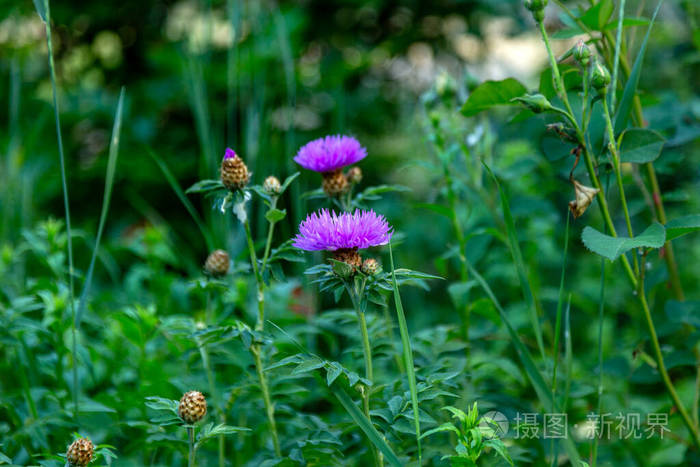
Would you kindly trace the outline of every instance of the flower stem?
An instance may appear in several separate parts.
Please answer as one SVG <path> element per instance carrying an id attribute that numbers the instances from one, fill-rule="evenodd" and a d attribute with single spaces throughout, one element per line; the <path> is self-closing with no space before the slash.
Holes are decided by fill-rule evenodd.
<path id="1" fill-rule="evenodd" d="M 250 347 L 250 351 L 254 358 L 258 378 L 260 385 L 274 447 L 275 453 L 277 457 L 281 457 L 281 453 L 274 413 L 274 405 L 272 404 L 266 379 L 264 373 L 261 355 L 261 347 L 259 343 L 253 343 Z M 245 220 L 244 225 L 250 257 L 250 259 L 257 285 L 257 293 L 258 313 L 255 330 L 262 332 L 264 329 L 264 284 L 260 270 L 257 263 L 257 256 L 255 250 L 253 239 L 248 220 Z M 268 235 L 268 244 L 271 237 L 272 235 Z"/>
<path id="2" fill-rule="evenodd" d="M 268 230 L 268 234 L 265 247 L 261 268 L 261 275 L 265 273 L 267 263 L 269 256 L 275 226 L 276 222 L 269 222 Z M 276 209 L 277 201 L 277 196 L 273 196 L 270 206 L 270 210 Z"/>
<path id="3" fill-rule="evenodd" d="M 627 204 L 621 172 L 620 158 L 617 149 L 617 144 L 614 135 L 613 127 L 610 116 L 609 107 L 606 96 L 604 94 L 602 100 L 609 142 L 608 148 L 613 161 L 613 165 L 620 194 L 620 199 L 625 218 L 627 228 L 630 238 L 634 237 L 630 216 Z M 633 254 L 634 267 L 636 275 L 639 275 L 639 268 L 637 256 Z"/>
<path id="4" fill-rule="evenodd" d="M 194 427 L 188 425 L 187 429 L 188 435 L 188 444 L 189 448 L 188 457 L 188 467 L 195 467 L 195 454 L 194 431 Z"/>
<path id="5" fill-rule="evenodd" d="M 274 450 L 277 457 L 281 457 L 281 453 L 274 412 L 274 406 L 271 401 L 269 390 L 263 368 L 261 357 L 261 348 L 259 344 L 253 344 L 251 347 L 251 352 L 254 357 L 257 375 L 260 383 L 262 394 L 272 438 Z"/>
<path id="6" fill-rule="evenodd" d="M 362 304 L 362 300 L 361 296 L 350 283 L 346 281 L 345 285 L 356 312 L 361 333 L 365 370 L 365 376 L 368 381 L 373 382 L 373 368 L 372 363 L 371 348 L 365 314 Z M 370 406 L 370 387 L 362 387 L 363 409 L 366 417 L 371 423 Z M 370 443 L 371 450 L 375 465 L 382 465 L 382 460 L 374 444 Z"/>

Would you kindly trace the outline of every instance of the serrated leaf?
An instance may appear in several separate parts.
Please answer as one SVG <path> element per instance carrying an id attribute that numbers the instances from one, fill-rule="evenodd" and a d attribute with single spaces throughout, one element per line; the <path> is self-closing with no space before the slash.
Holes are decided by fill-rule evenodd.
<path id="1" fill-rule="evenodd" d="M 286 210 L 273 209 L 269 209 L 266 214 L 265 217 L 268 221 L 269 222 L 273 224 L 277 222 L 278 222 L 286 217 Z"/>
<path id="2" fill-rule="evenodd" d="M 461 109 L 461 113 L 465 116 L 472 116 L 496 106 L 505 105 L 515 105 L 512 99 L 521 96 L 527 92 L 526 87 L 513 78 L 509 78 L 499 81 L 487 81 L 481 84 L 474 89 Z"/>
<path id="3" fill-rule="evenodd" d="M 341 366 L 336 362 L 330 362 L 327 369 L 326 379 L 328 387 L 329 385 L 330 387 L 333 383 L 342 372 L 343 370 Z"/>
<path id="4" fill-rule="evenodd" d="M 665 242 L 666 234 L 664 227 L 658 223 L 654 223 L 639 235 L 633 238 L 625 237 L 614 237 L 604 234 L 589 226 L 585 227 L 582 234 L 582 240 L 585 246 L 593 252 L 613 261 L 626 252 L 635 248 L 661 248 Z"/>
<path id="5" fill-rule="evenodd" d="M 643 163 L 652 162 L 658 158 L 664 145 L 665 140 L 662 135 L 655 131 L 646 129 L 635 128 L 631 128 L 624 131 L 621 137 L 620 152 L 620 156 L 621 162 Z"/>
<path id="6" fill-rule="evenodd" d="M 666 240 L 669 241 L 686 234 L 700 230 L 700 214 L 695 214 L 682 217 L 669 221 L 666 225 Z"/>

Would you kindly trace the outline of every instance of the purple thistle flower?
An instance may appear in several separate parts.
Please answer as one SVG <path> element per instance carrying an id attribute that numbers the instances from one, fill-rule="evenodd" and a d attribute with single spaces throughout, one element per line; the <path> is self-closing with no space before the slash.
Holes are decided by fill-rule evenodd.
<path id="1" fill-rule="evenodd" d="M 328 136 L 311 141 L 302 147 L 293 160 L 306 169 L 322 173 L 334 171 L 355 163 L 363 159 L 367 156 L 367 150 L 354 138 L 349 136 L 340 135 Z"/>
<path id="2" fill-rule="evenodd" d="M 233 149 L 229 148 L 226 148 L 224 158 L 224 160 L 228 159 L 232 159 L 238 157 L 236 153 Z"/>
<path id="3" fill-rule="evenodd" d="M 324 209 L 318 212 L 310 214 L 299 226 L 299 231 L 292 244 L 297 248 L 309 251 L 327 250 L 332 251 L 344 249 L 360 249 L 387 244 L 392 237 L 393 231 L 384 217 L 371 210 L 337 214 Z"/>

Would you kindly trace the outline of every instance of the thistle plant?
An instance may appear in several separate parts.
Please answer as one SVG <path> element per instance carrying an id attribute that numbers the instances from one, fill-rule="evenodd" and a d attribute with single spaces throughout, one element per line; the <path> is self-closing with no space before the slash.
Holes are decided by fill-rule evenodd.
<path id="1" fill-rule="evenodd" d="M 201 423 L 205 418 L 208 410 L 206 398 L 201 392 L 194 390 L 183 393 L 179 401 L 153 396 L 147 398 L 145 405 L 156 412 L 155 416 L 150 419 L 151 423 L 161 428 L 173 425 L 181 425 L 187 433 L 187 467 L 195 467 L 197 450 L 206 442 L 217 437 L 248 431 L 248 428 L 230 426 L 225 424 L 215 424 L 210 422 L 200 427 Z"/>
<path id="2" fill-rule="evenodd" d="M 367 150 L 353 137 L 341 135 L 336 135 L 317 139 L 310 142 L 300 148 L 293 160 L 306 169 L 320 173 L 322 177 L 322 189 L 327 196 L 338 201 L 341 207 L 346 211 L 350 209 L 350 201 L 352 197 L 352 187 L 361 181 L 362 176 L 359 168 L 353 167 L 345 174 L 342 169 L 358 162 L 367 157 Z"/>
<path id="3" fill-rule="evenodd" d="M 278 261 L 285 250 L 284 245 L 272 252 L 275 225 L 286 216 L 286 212 L 277 208 L 279 198 L 298 175 L 298 173 L 288 177 L 282 184 L 275 176 L 268 176 L 262 185 L 248 187 L 251 175 L 245 163 L 232 149 L 227 148 L 220 169 L 220 180 L 204 180 L 191 187 L 187 192 L 218 196 L 215 204 L 224 214 L 229 208 L 242 225 L 246 238 L 250 262 L 256 286 L 257 315 L 254 330 L 244 334 L 255 336 L 248 344 L 249 351 L 253 357 L 267 417 L 275 455 L 280 458 L 282 454 L 275 416 L 275 411 L 263 365 L 263 351 L 265 320 L 265 295 L 266 283 L 269 279 L 271 261 Z M 268 223 L 268 228 L 264 250 L 261 261 L 258 257 L 247 211 L 247 205 L 252 197 L 251 193 L 256 193 L 268 207 L 265 217 Z"/>
<path id="4" fill-rule="evenodd" d="M 374 380 L 371 347 L 365 314 L 367 306 L 367 277 L 362 270 L 363 260 L 358 250 L 389 244 L 393 231 L 384 217 L 372 211 L 356 211 L 352 214 L 347 213 L 337 214 L 324 209 L 319 213 L 312 213 L 300 224 L 298 235 L 294 238 L 293 245 L 297 248 L 308 251 L 333 251 L 333 271 L 342 282 L 353 304 L 360 328 L 365 368 L 365 377 L 371 384 Z M 371 420 L 370 409 L 371 388 L 365 387 L 362 391 L 365 416 Z M 374 462 L 379 462 L 379 454 L 373 446 Z"/>

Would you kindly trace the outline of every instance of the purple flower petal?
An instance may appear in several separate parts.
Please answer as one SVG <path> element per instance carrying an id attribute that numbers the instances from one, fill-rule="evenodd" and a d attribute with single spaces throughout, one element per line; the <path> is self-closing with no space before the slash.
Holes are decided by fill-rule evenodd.
<path id="1" fill-rule="evenodd" d="M 234 150 L 233 150 L 230 148 L 226 148 L 224 159 L 229 159 L 236 158 L 237 156 L 237 155 Z"/>
<path id="2" fill-rule="evenodd" d="M 367 150 L 354 138 L 349 136 L 335 135 L 313 140 L 302 147 L 293 159 L 304 168 L 318 172 L 330 172 L 355 163 L 363 159 L 367 156 Z"/>
<path id="3" fill-rule="evenodd" d="M 387 244 L 393 235 L 393 229 L 389 225 L 384 216 L 376 214 L 373 210 L 367 211 L 356 211 L 352 214 L 346 213 L 337 214 L 324 209 L 318 212 L 310 214 L 299 226 L 299 231 L 292 244 L 297 248 L 308 251 L 328 250 L 333 251 L 340 249 L 356 248 L 360 249 Z"/>

